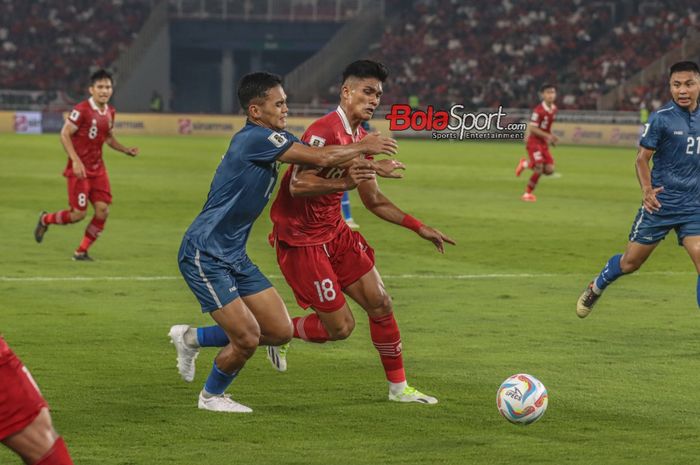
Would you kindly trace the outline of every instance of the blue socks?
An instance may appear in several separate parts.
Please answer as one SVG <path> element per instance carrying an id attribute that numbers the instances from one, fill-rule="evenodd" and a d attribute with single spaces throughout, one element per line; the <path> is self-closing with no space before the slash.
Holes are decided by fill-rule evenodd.
<path id="1" fill-rule="evenodd" d="M 345 191 L 342 198 L 341 202 L 342 214 L 344 218 L 346 221 L 352 219 L 349 195 L 347 191 Z"/>
<path id="2" fill-rule="evenodd" d="M 699 308 L 700 306 L 700 276 L 699 274 L 696 286 L 696 295 L 698 306 Z"/>
<path id="3" fill-rule="evenodd" d="M 214 395 L 222 395 L 236 377 L 239 371 L 238 369 L 234 373 L 230 374 L 225 373 L 218 368 L 215 361 L 214 361 L 212 369 L 205 384 L 204 389 L 207 393 Z"/>
<path id="4" fill-rule="evenodd" d="M 223 347 L 229 344 L 229 340 L 224 330 L 215 324 L 214 326 L 202 327 L 197 328 L 197 339 L 200 347 Z"/>
<path id="5" fill-rule="evenodd" d="M 596 278 L 594 283 L 596 288 L 602 291 L 610 284 L 620 277 L 623 273 L 620 267 L 620 262 L 622 255 L 621 253 L 610 258 L 597 278 Z"/>

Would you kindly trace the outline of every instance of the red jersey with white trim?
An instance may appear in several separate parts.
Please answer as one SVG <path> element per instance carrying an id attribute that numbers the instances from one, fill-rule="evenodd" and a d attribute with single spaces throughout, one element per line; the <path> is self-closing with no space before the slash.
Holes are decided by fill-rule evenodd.
<path id="1" fill-rule="evenodd" d="M 553 103 L 550 107 L 543 102 L 542 102 L 535 107 L 531 116 L 530 122 L 543 131 L 551 134 L 552 125 L 556 117 L 558 109 Z M 528 142 L 530 142 L 530 138 L 535 139 L 532 141 L 547 144 L 546 139 L 532 133 L 529 134 Z"/>
<path id="2" fill-rule="evenodd" d="M 87 177 L 97 177 L 106 173 L 106 169 L 103 161 L 102 148 L 105 141 L 111 134 L 115 117 L 115 109 L 107 104 L 104 110 L 100 110 L 91 98 L 77 104 L 69 114 L 68 120 L 79 128 L 70 138 L 75 149 L 85 168 Z M 66 168 L 63 173 L 64 176 L 74 176 L 71 160 L 69 156 Z"/>
<path id="3" fill-rule="evenodd" d="M 271 209 L 271 218 L 273 222 L 273 235 L 278 240 L 292 246 L 308 246 L 324 244 L 332 240 L 340 229 L 347 227 L 342 217 L 340 205 L 343 192 L 318 196 L 292 197 L 290 190 L 290 181 L 300 167 L 296 165 L 292 165 L 287 170 L 280 184 L 280 188 Z M 353 133 L 348 121 L 342 109 L 338 107 L 335 111 L 315 121 L 302 136 L 301 140 L 311 146 L 340 145 L 347 145 L 360 140 L 368 134 L 361 126 Z M 345 168 L 332 167 L 315 169 L 318 176 L 330 179 L 345 177 L 346 172 Z"/>

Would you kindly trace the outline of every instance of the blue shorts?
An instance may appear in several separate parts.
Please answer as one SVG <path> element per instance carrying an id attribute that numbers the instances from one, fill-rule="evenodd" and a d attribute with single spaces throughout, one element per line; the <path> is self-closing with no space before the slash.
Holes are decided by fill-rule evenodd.
<path id="1" fill-rule="evenodd" d="M 247 255 L 243 255 L 233 263 L 228 263 L 207 254 L 197 249 L 185 238 L 182 243 L 178 256 L 179 268 L 186 282 L 199 302 L 203 312 L 209 312 L 219 309 L 237 298 L 255 294 L 273 286 Z"/>
<path id="2" fill-rule="evenodd" d="M 695 213 L 651 214 L 642 207 L 637 214 L 631 229 L 629 240 L 637 243 L 651 245 L 663 240 L 671 229 L 675 230 L 677 236 L 678 244 L 681 245 L 684 238 L 690 236 L 700 236 L 700 212 Z"/>

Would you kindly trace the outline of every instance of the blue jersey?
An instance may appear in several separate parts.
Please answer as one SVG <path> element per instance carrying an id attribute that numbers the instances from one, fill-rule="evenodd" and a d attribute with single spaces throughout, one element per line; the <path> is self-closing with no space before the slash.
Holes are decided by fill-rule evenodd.
<path id="1" fill-rule="evenodd" d="M 662 206 L 658 214 L 667 214 L 700 212 L 700 107 L 691 113 L 671 101 L 652 114 L 639 142 L 640 146 L 655 151 L 653 158 L 653 167 L 651 173 L 652 186 L 665 188 L 656 196 Z"/>
<path id="2" fill-rule="evenodd" d="M 269 201 L 278 175 L 278 159 L 298 138 L 286 131 L 277 132 L 248 122 L 242 130 L 235 134 L 215 173 L 206 202 L 201 212 L 187 230 L 185 237 L 198 249 L 227 263 L 233 263 L 245 256 L 246 243 L 253 224 Z"/>

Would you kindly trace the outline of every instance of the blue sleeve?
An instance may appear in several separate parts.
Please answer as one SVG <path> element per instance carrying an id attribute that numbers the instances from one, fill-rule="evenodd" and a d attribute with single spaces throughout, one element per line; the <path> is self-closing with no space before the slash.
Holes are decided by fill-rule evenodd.
<path id="1" fill-rule="evenodd" d="M 656 113 L 653 113 L 650 117 L 648 123 L 645 124 L 643 132 L 638 145 L 651 150 L 656 150 L 658 146 L 663 133 L 663 118 Z"/>
<path id="2" fill-rule="evenodd" d="M 283 131 L 278 132 L 267 128 L 260 127 L 254 129 L 248 142 L 248 150 L 245 151 L 244 156 L 248 160 L 256 162 L 275 162 L 294 142 L 298 142 L 297 138 L 289 132 Z"/>

